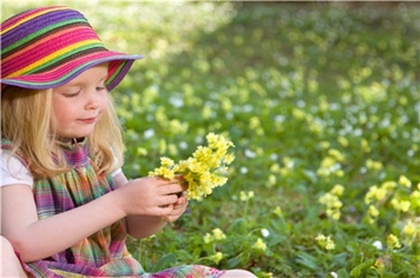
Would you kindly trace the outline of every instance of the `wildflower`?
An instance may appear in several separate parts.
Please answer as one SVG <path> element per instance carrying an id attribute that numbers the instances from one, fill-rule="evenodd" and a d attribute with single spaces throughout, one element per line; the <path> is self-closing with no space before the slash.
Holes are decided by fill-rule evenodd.
<path id="1" fill-rule="evenodd" d="M 206 233 L 203 239 L 206 244 L 211 243 L 213 240 L 213 238 L 211 234 L 210 233 Z"/>
<path id="2" fill-rule="evenodd" d="M 274 277 L 273 274 L 274 273 L 268 272 L 262 272 L 260 273 L 261 277 L 262 278 L 272 278 Z"/>
<path id="3" fill-rule="evenodd" d="M 330 147 L 330 143 L 327 141 L 324 141 L 320 142 L 320 144 L 321 148 L 326 149 L 328 149 Z"/>
<path id="4" fill-rule="evenodd" d="M 331 277 L 336 278 L 338 278 L 338 274 L 335 272 L 330 272 Z"/>
<path id="5" fill-rule="evenodd" d="M 240 194 L 240 200 L 245 202 L 254 197 L 254 193 L 253 191 L 249 191 L 247 192 L 241 191 Z"/>
<path id="6" fill-rule="evenodd" d="M 319 246 L 325 249 L 326 250 L 334 250 L 335 248 L 335 244 L 333 240 L 332 240 L 330 236 L 326 236 L 322 234 L 318 234 L 316 238 L 315 238 Z"/>
<path id="7" fill-rule="evenodd" d="M 294 108 L 292 112 L 293 116 L 297 119 L 299 120 L 303 120 L 306 116 L 305 110 L 304 112 L 303 110 L 296 108 Z"/>
<path id="8" fill-rule="evenodd" d="M 385 190 L 390 191 L 394 189 L 397 185 L 398 184 L 394 181 L 386 181 L 382 183 L 381 187 Z"/>
<path id="9" fill-rule="evenodd" d="M 411 181 L 408 178 L 403 175 L 402 174 L 399 178 L 398 183 L 402 186 L 409 188 L 410 188 L 412 184 L 411 185 Z"/>
<path id="10" fill-rule="evenodd" d="M 187 160 L 182 160 L 177 163 L 170 159 L 165 157 L 161 158 L 161 165 L 153 171 L 149 172 L 149 176 L 158 176 L 169 179 L 173 179 L 176 174 L 181 174 L 185 183 L 187 186 L 187 198 L 192 199 L 199 199 L 212 193 L 212 190 L 216 187 L 224 185 L 227 181 L 226 175 L 227 171 L 227 166 L 233 162 L 235 156 L 231 153 L 228 153 L 228 149 L 234 146 L 233 143 L 222 136 L 210 132 L 206 137 L 209 146 L 198 146 L 195 152 Z"/>
<path id="11" fill-rule="evenodd" d="M 328 192 L 319 198 L 319 202 L 325 206 L 326 208 L 326 215 L 334 220 L 339 220 L 340 216 L 340 208 L 341 208 L 343 204 L 342 203 L 337 196 L 331 193 L 332 192 Z"/>
<path id="12" fill-rule="evenodd" d="M 369 190 L 365 196 L 365 203 L 368 204 L 374 201 L 380 201 L 385 198 L 388 192 L 389 191 L 382 187 L 381 188 L 377 188 L 379 187 L 375 185 L 369 188 Z"/>
<path id="13" fill-rule="evenodd" d="M 377 240 L 371 244 L 375 247 L 375 248 L 379 250 L 383 250 L 383 246 L 381 241 Z"/>
<path id="14" fill-rule="evenodd" d="M 339 136 L 338 139 L 339 144 L 343 147 L 347 147 L 349 144 L 349 143 L 348 139 L 342 136 Z"/>
<path id="15" fill-rule="evenodd" d="M 380 270 L 383 270 L 385 266 L 384 263 L 384 259 L 383 257 L 379 257 L 375 262 L 373 266 L 373 268 L 376 268 Z"/>
<path id="16" fill-rule="evenodd" d="M 216 228 L 212 230 L 212 233 L 206 233 L 206 234 L 203 239 L 205 243 L 210 243 L 215 241 L 219 241 L 225 239 L 226 237 L 226 236 L 221 229 L 217 228 Z"/>
<path id="17" fill-rule="evenodd" d="M 331 175 L 331 174 L 335 174 L 337 176 L 341 176 L 345 173 L 341 171 L 341 166 L 338 162 L 345 158 L 342 154 L 335 150 L 329 150 L 329 155 L 324 158 L 321 162 L 320 166 L 317 170 L 317 174 L 322 177 L 327 177 Z"/>
<path id="18" fill-rule="evenodd" d="M 368 209 L 368 211 L 369 215 L 375 218 L 379 216 L 379 211 L 375 205 L 370 205 Z"/>
<path id="19" fill-rule="evenodd" d="M 259 237 L 252 247 L 255 249 L 262 251 L 265 251 L 267 247 L 263 240 L 260 238 Z"/>
<path id="20" fill-rule="evenodd" d="M 272 174 L 270 174 L 268 178 L 267 186 L 270 187 L 274 186 L 276 184 L 277 180 L 276 176 Z"/>
<path id="21" fill-rule="evenodd" d="M 345 157 L 344 156 L 341 152 L 335 149 L 331 149 L 328 151 L 328 155 L 334 158 L 338 161 L 343 161 Z"/>
<path id="22" fill-rule="evenodd" d="M 270 235 L 269 231 L 266 229 L 261 229 L 261 232 L 262 236 L 266 238 L 267 237 Z"/>
<path id="23" fill-rule="evenodd" d="M 277 206 L 274 210 L 273 213 L 278 216 L 281 217 L 282 216 L 282 212 L 281 207 Z"/>
<path id="24" fill-rule="evenodd" d="M 340 185 L 341 184 L 336 184 L 330 192 L 335 195 L 337 196 L 341 196 L 343 194 L 344 190 L 344 186 Z"/>
<path id="25" fill-rule="evenodd" d="M 246 174 L 248 172 L 248 168 L 246 167 L 241 167 L 240 170 L 241 175 L 242 174 Z"/>
<path id="26" fill-rule="evenodd" d="M 221 240 L 226 238 L 226 236 L 221 229 L 217 228 L 212 230 L 213 234 L 215 240 Z"/>
<path id="27" fill-rule="evenodd" d="M 416 227 L 412 221 L 408 221 L 408 222 L 404 227 L 402 231 L 402 233 L 408 235 L 412 235 L 416 233 Z"/>
<path id="28" fill-rule="evenodd" d="M 387 242 L 388 246 L 390 246 L 392 248 L 401 248 L 401 245 L 399 241 L 398 237 L 392 234 L 389 234 L 387 237 Z"/>
<path id="29" fill-rule="evenodd" d="M 403 201 L 405 200 L 400 201 L 397 199 L 393 198 L 390 203 L 392 203 L 391 204 L 395 210 L 403 212 L 407 212 L 409 210 L 410 206 L 411 205 L 409 201 Z"/>
<path id="30" fill-rule="evenodd" d="M 210 257 L 209 259 L 213 261 L 216 264 L 218 264 L 223 258 L 224 257 L 222 252 L 217 252 L 217 253 L 211 256 Z"/>
<path id="31" fill-rule="evenodd" d="M 362 139 L 361 142 L 361 148 L 365 153 L 369 153 L 371 150 L 371 149 L 367 140 L 366 139 Z"/>
<path id="32" fill-rule="evenodd" d="M 383 164 L 381 162 L 372 160 L 371 159 L 367 159 L 369 160 L 366 160 L 365 164 L 368 169 L 377 170 L 381 170 L 383 168 Z"/>

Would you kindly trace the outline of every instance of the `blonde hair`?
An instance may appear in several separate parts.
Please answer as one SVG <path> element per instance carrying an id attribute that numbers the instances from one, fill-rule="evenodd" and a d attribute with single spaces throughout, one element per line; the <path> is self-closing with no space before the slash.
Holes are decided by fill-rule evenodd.
<path id="1" fill-rule="evenodd" d="M 47 177 L 53 177 L 70 169 L 59 150 L 56 143 L 57 136 L 55 130 L 51 125 L 53 117 L 52 100 L 52 89 L 46 90 L 37 90 L 8 86 L 1 94 L 1 137 L 13 142 L 12 154 L 21 153 L 27 161 L 31 172 L 35 179 Z M 108 93 L 109 99 L 107 109 L 99 121 L 98 121 L 92 134 L 87 137 L 89 149 L 89 155 L 95 164 L 99 174 L 108 174 L 122 165 L 123 161 L 123 143 L 121 126 L 117 117 L 112 98 Z"/>

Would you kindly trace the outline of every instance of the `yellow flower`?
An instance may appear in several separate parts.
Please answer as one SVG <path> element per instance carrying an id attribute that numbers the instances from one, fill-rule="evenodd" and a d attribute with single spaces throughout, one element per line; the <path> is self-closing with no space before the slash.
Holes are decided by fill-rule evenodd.
<path id="1" fill-rule="evenodd" d="M 267 247 L 263 240 L 260 238 L 259 237 L 255 243 L 254 242 L 253 248 L 261 251 L 265 251 Z"/>
<path id="2" fill-rule="evenodd" d="M 402 174 L 399 178 L 398 183 L 403 186 L 409 188 L 410 188 L 412 184 L 411 185 L 411 181 L 408 178 L 403 175 Z"/>
<path id="3" fill-rule="evenodd" d="M 275 185 L 277 181 L 277 179 L 275 175 L 271 174 L 270 174 L 268 178 L 267 185 L 269 187 L 271 187 Z"/>
<path id="4" fill-rule="evenodd" d="M 404 227 L 402 231 L 402 233 L 408 235 L 412 235 L 416 233 L 416 227 L 412 221 L 408 221 L 406 225 Z"/>
<path id="5" fill-rule="evenodd" d="M 368 209 L 368 211 L 369 215 L 375 218 L 379 216 L 379 210 L 375 207 L 377 206 L 371 205 L 370 205 Z"/>
<path id="6" fill-rule="evenodd" d="M 394 236 L 396 235 L 390 234 L 387 237 L 387 244 L 392 248 L 401 248 L 401 245 L 399 241 L 398 237 Z"/>
<path id="7" fill-rule="evenodd" d="M 280 206 L 278 206 L 274 209 L 273 213 L 274 211 L 274 214 L 280 217 L 282 216 L 282 211 Z"/>
<path id="8" fill-rule="evenodd" d="M 203 239 L 206 244 L 211 243 L 213 240 L 213 238 L 211 234 L 210 233 L 206 233 Z"/>
<path id="9" fill-rule="evenodd" d="M 226 236 L 221 229 L 217 228 L 212 230 L 213 234 L 215 240 L 221 240 L 226 238 Z"/>
<path id="10" fill-rule="evenodd" d="M 342 203 L 338 197 L 330 192 L 328 192 L 319 198 L 319 202 L 325 206 L 326 208 L 326 212 L 327 216 L 334 220 L 339 220 L 341 215 L 340 210 L 343 204 Z M 340 193 L 341 191 L 342 190 L 338 187 L 337 187 L 331 191 Z"/>
<path id="11" fill-rule="evenodd" d="M 338 139 L 338 141 L 342 147 L 346 147 L 350 144 L 349 143 L 348 139 L 342 136 L 339 136 Z"/>
<path id="12" fill-rule="evenodd" d="M 227 166 L 231 164 L 234 159 L 234 155 L 228 152 L 230 147 L 234 147 L 233 143 L 222 136 L 210 133 L 205 137 L 209 146 L 198 146 L 195 152 L 187 160 L 182 160 L 177 163 L 170 159 L 165 157 L 161 157 L 161 165 L 153 171 L 149 172 L 149 176 L 158 176 L 169 179 L 173 179 L 177 173 L 178 174 L 182 175 L 185 183 L 187 186 L 187 198 L 199 200 L 206 196 L 211 194 L 213 189 L 216 187 L 224 185 L 227 181 L 227 177 L 223 176 L 227 174 Z"/>
<path id="13" fill-rule="evenodd" d="M 205 243 L 210 243 L 215 241 L 219 241 L 225 239 L 226 237 L 226 236 L 221 229 L 217 228 L 215 228 L 214 230 L 213 228 L 211 235 L 210 233 L 206 233 L 203 239 Z"/>
<path id="14" fill-rule="evenodd" d="M 374 201 L 379 201 L 385 198 L 388 193 L 388 189 L 387 191 L 384 187 L 379 188 L 375 185 L 369 188 L 369 190 L 365 196 L 365 203 L 368 204 Z"/>
<path id="15" fill-rule="evenodd" d="M 343 154 L 338 150 L 334 149 L 330 149 L 328 152 L 328 156 L 329 155 L 334 158 L 338 161 L 342 162 L 345 158 Z"/>
<path id="16" fill-rule="evenodd" d="M 403 212 L 407 212 L 409 210 L 410 206 L 411 205 L 409 201 L 403 201 L 405 200 L 400 201 L 394 198 L 391 200 L 391 204 L 395 210 Z"/>
<path id="17" fill-rule="evenodd" d="M 381 187 L 385 190 L 390 191 L 394 189 L 397 185 L 398 184 L 394 181 L 386 181 L 382 183 Z"/>
<path id="18" fill-rule="evenodd" d="M 254 193 L 253 191 L 249 191 L 247 192 L 241 191 L 240 194 L 240 200 L 243 201 L 248 201 L 250 199 L 254 197 Z"/>
<path id="19" fill-rule="evenodd" d="M 224 257 L 222 252 L 217 252 L 217 253 L 211 256 L 210 255 L 210 260 L 211 260 L 216 264 L 218 264 L 223 258 Z"/>
<path id="20" fill-rule="evenodd" d="M 338 196 L 342 196 L 342 195 L 344 191 L 344 186 L 340 185 L 341 184 L 336 184 L 330 192 L 335 195 Z"/>
<path id="21" fill-rule="evenodd" d="M 371 150 L 371 149 L 367 140 L 366 139 L 362 139 L 361 142 L 361 148 L 365 153 L 369 153 Z"/>
<path id="22" fill-rule="evenodd" d="M 370 159 L 368 159 L 365 164 L 368 169 L 377 170 L 379 170 L 383 168 L 383 164 L 382 163 L 378 161 L 374 161 Z"/>
<path id="23" fill-rule="evenodd" d="M 333 240 L 332 240 L 330 236 L 326 236 L 322 234 L 318 234 L 316 238 L 315 238 L 319 246 L 325 249 L 326 250 L 334 250 L 335 248 L 335 244 Z"/>

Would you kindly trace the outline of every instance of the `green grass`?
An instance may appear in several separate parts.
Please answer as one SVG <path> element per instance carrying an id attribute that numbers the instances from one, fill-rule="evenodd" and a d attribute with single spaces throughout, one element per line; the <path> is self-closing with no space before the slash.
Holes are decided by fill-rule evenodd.
<path id="1" fill-rule="evenodd" d="M 210 132 L 226 134 L 235 144 L 236 159 L 230 169 L 228 184 L 220 188 L 201 202 L 191 201 L 188 212 L 177 222 L 149 239 L 130 241 L 130 249 L 148 271 L 155 271 L 172 265 L 200 263 L 221 268 L 247 268 L 261 277 L 327 277 L 334 271 L 341 277 L 413 277 L 418 275 L 419 262 L 420 162 L 420 116 L 419 67 L 420 44 L 419 5 L 361 4 L 357 7 L 343 3 L 312 4 L 211 2 L 201 3 L 99 2 L 104 5 L 76 2 L 70 3 L 82 9 L 110 48 L 145 55 L 144 60 L 137 62 L 128 76 L 113 94 L 126 132 L 126 163 L 124 169 L 129 177 L 145 175 L 158 165 L 160 156 L 168 156 L 176 160 L 187 158 Z M 336 196 L 341 203 L 339 220 L 334 220 L 327 214 L 330 203 L 322 204 L 318 201 L 337 184 L 344 186 L 344 194 Z M 365 196 L 374 185 L 383 189 L 384 197 L 365 203 Z M 327 250 L 316 240 L 318 234 L 330 235 L 335 244 L 335 249 Z M 217 228 L 221 229 L 227 238 L 206 243 L 203 238 Z M 12 4 L 7 2 L 3 7 L 3 14 L 10 14 L 28 4 Z M 391 233 L 399 238 L 400 248 L 386 240 Z M 267 245 L 265 250 L 253 246 L 259 238 Z M 241 192 L 254 192 L 254 198 L 241 198 Z M 414 223 L 415 233 L 404 229 L 408 223 Z M 369 213 L 370 204 L 378 210 L 378 216 Z M 384 248 L 380 251 L 372 244 L 379 240 Z M 223 260 L 215 260 L 216 251 L 223 253 Z M 404 201 L 408 202 L 408 209 L 397 207 Z M 412 183 L 410 188 L 404 180 L 405 176 Z M 387 187 L 388 181 L 395 182 L 394 186 Z"/>

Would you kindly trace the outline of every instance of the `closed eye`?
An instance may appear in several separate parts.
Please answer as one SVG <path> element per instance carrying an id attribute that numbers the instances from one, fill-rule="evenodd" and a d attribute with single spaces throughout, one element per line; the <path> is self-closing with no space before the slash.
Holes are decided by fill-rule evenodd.
<path id="1" fill-rule="evenodd" d="M 80 93 L 80 91 L 78 91 L 74 93 L 64 93 L 63 95 L 68 98 L 70 98 L 77 97 Z"/>

